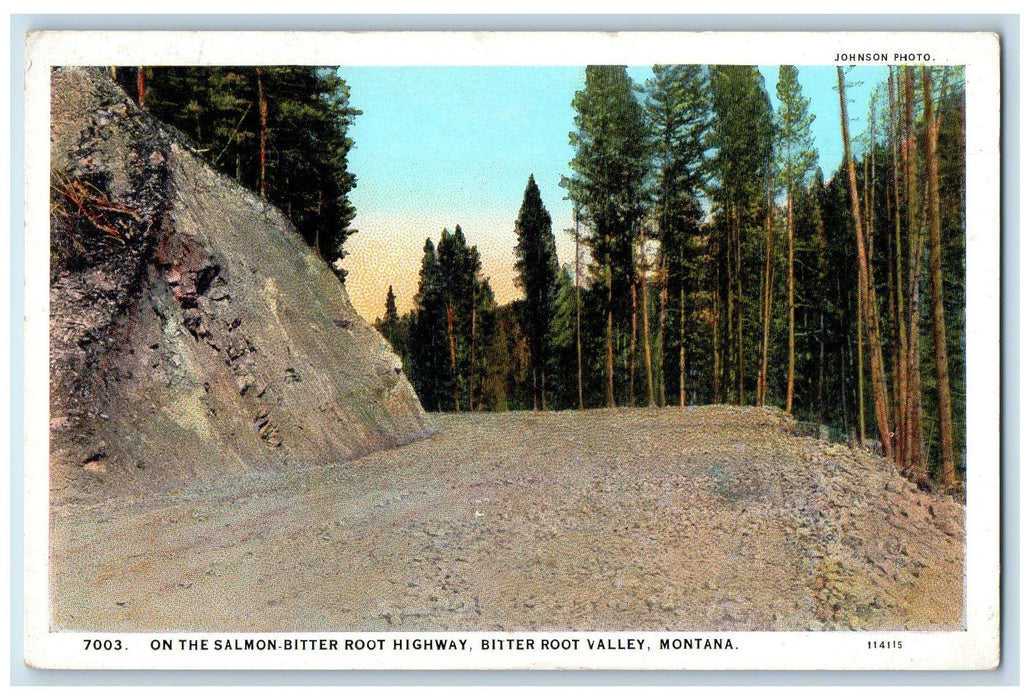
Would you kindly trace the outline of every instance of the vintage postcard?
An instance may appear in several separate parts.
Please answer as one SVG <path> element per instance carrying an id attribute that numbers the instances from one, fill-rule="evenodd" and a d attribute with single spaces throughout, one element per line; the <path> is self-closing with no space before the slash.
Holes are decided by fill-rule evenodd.
<path id="1" fill-rule="evenodd" d="M 991 669 L 999 660 L 999 44 L 996 35 L 965 33 L 791 33 L 43 32 L 28 35 L 26 50 L 26 665 L 62 669 Z"/>

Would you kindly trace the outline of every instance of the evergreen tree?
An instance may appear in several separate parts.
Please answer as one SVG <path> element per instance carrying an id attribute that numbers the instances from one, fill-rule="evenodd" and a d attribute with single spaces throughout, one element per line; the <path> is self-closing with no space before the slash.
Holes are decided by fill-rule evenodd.
<path id="1" fill-rule="evenodd" d="M 644 213 L 644 179 L 648 169 L 646 132 L 643 109 L 635 94 L 636 88 L 623 66 L 587 66 L 584 87 L 573 98 L 576 130 L 570 134 L 570 142 L 576 151 L 570 165 L 575 175 L 561 182 L 590 224 L 590 235 L 586 240 L 591 249 L 594 276 L 606 289 L 604 360 L 606 383 L 605 404 L 615 406 L 615 352 L 617 325 L 621 328 L 627 318 L 628 301 L 632 289 L 634 234 Z"/>
<path id="2" fill-rule="evenodd" d="M 677 339 L 679 404 L 687 405 L 687 299 L 694 291 L 699 277 L 695 255 L 700 227 L 701 208 L 699 202 L 704 179 L 705 151 L 711 120 L 711 110 L 706 72 L 701 65 L 654 65 L 654 78 L 647 82 L 646 112 L 649 132 L 652 175 L 650 186 L 659 243 L 660 317 L 658 332 L 658 355 L 660 404 L 665 404 L 664 382 L 666 319 L 670 320 Z M 672 313 L 666 313 L 670 287 L 673 291 Z"/>
<path id="3" fill-rule="evenodd" d="M 399 354 L 403 355 L 403 348 L 398 348 L 399 333 L 401 321 L 397 311 L 396 301 L 396 297 L 393 291 L 392 285 L 389 285 L 385 302 L 385 312 L 382 319 L 378 319 L 374 325 L 395 350 Z"/>
<path id="4" fill-rule="evenodd" d="M 548 368 L 551 358 L 551 342 L 549 325 L 554 312 L 558 283 L 558 265 L 555 239 L 551 229 L 551 217 L 544 206 L 535 179 L 530 175 L 515 227 L 518 242 L 515 249 L 516 284 L 523 290 L 525 300 L 523 326 L 528 337 L 534 389 L 534 406 L 547 411 Z"/>
<path id="5" fill-rule="evenodd" d="M 714 151 L 711 172 L 712 197 L 720 223 L 719 235 L 711 240 L 715 263 L 714 296 L 723 300 L 715 315 L 722 331 L 713 334 L 716 394 L 735 397 L 737 403 L 745 402 L 744 381 L 746 353 L 760 343 L 745 344 L 745 307 L 752 300 L 744 298 L 744 290 L 758 290 L 762 285 L 753 278 L 758 265 L 744 259 L 754 248 L 751 233 L 764 228 L 764 213 L 768 206 L 767 189 L 771 180 L 774 128 L 772 110 L 761 73 L 754 66 L 713 66 L 710 71 L 714 118 L 710 141 Z"/>
<path id="6" fill-rule="evenodd" d="M 412 383 L 423 405 L 429 410 L 441 411 L 446 407 L 451 385 L 451 375 L 448 359 L 447 313 L 443 287 L 444 273 L 440 266 L 432 239 L 426 239 L 417 293 L 414 300 L 415 318 L 411 334 L 410 353 L 412 365 Z"/>
<path id="7" fill-rule="evenodd" d="M 802 93 L 796 66 L 780 66 L 776 90 L 780 104 L 777 114 L 777 164 L 780 184 L 786 189 L 786 212 L 788 252 L 788 353 L 786 411 L 791 414 L 793 407 L 795 375 L 795 232 L 794 207 L 796 194 L 803 181 L 816 163 L 817 156 L 811 131 L 811 125 L 815 117 L 807 113 L 809 101 Z"/>

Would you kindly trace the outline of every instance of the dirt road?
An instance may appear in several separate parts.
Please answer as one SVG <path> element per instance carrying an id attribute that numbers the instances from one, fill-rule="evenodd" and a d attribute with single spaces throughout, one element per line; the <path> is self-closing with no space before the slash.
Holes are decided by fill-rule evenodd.
<path id="1" fill-rule="evenodd" d="M 578 412 L 431 416 L 439 434 L 426 440 L 331 467 L 266 473 L 155 494 L 82 498 L 52 507 L 52 574 L 53 628 L 62 630 L 333 631 L 356 630 L 794 630 L 850 628 L 958 629 L 963 623 L 963 508 L 947 497 L 921 493 L 871 454 L 789 434 L 786 420 L 774 411 L 708 407 L 689 409 L 624 409 Z"/>

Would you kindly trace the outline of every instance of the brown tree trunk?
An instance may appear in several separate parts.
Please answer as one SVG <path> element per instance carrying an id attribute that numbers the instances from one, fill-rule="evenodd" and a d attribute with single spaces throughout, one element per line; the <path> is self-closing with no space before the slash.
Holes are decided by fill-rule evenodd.
<path id="1" fill-rule="evenodd" d="M 644 231 L 642 226 L 640 239 L 642 304 L 643 318 L 643 334 L 648 396 L 648 407 L 655 407 L 655 393 L 649 325 L 649 295 L 647 275 L 648 271 L 645 258 L 644 241 Z"/>
<path id="2" fill-rule="evenodd" d="M 686 351 L 685 332 L 686 324 L 685 320 L 686 298 L 685 285 L 681 277 L 679 300 L 679 406 L 686 407 Z M 717 377 L 719 369 L 718 358 L 718 345 L 716 341 L 715 346 L 715 376 Z M 715 322 L 713 323 L 714 333 L 717 339 L 718 331 L 718 319 L 716 310 Z M 716 394 L 718 390 L 718 382 L 716 378 Z"/>
<path id="3" fill-rule="evenodd" d="M 263 68 L 257 67 L 257 74 L 258 99 L 259 115 L 259 159 L 260 163 L 259 190 L 262 197 L 267 197 L 266 178 L 267 130 L 268 106 L 263 83 Z"/>
<path id="4" fill-rule="evenodd" d="M 668 287 L 668 273 L 667 260 L 663 259 L 660 271 L 661 289 L 659 295 L 659 312 L 656 361 L 658 372 L 658 397 L 659 406 L 666 407 L 665 368 L 665 327 L 667 319 Z"/>
<path id="5" fill-rule="evenodd" d="M 713 322 L 712 326 L 713 330 L 712 346 L 713 350 L 713 403 L 719 403 L 721 399 L 721 375 L 722 371 L 720 349 L 720 340 L 722 328 L 722 313 L 720 295 L 721 282 L 720 277 L 721 266 L 720 261 L 720 252 L 716 243 L 716 249 L 713 253 L 712 259 L 713 275 L 712 298 Z M 681 282 L 681 374 L 681 406 L 683 397 L 683 374 L 684 370 L 683 361 L 684 356 L 683 333 L 683 316 L 684 300 L 683 283 Z"/>
<path id="6" fill-rule="evenodd" d="M 923 459 L 921 349 L 921 298 L 920 287 L 924 244 L 917 214 L 919 196 L 916 181 L 916 145 L 914 109 L 915 103 L 914 69 L 906 66 L 904 75 L 905 85 L 905 104 L 906 138 L 905 153 L 908 241 L 909 245 L 908 356 L 906 443 L 907 462 L 902 466 L 905 473 L 915 479 L 925 478 Z"/>
<path id="7" fill-rule="evenodd" d="M 137 77 L 137 85 L 138 105 L 141 110 L 146 110 L 146 105 L 145 96 L 146 92 L 145 87 L 145 66 L 138 66 Z"/>
<path id="8" fill-rule="evenodd" d="M 630 287 L 631 299 L 631 330 L 629 364 L 629 395 L 628 406 L 636 406 L 635 385 L 635 379 L 637 360 L 637 327 L 638 305 L 637 282 L 633 279 Z"/>
<path id="9" fill-rule="evenodd" d="M 581 410 L 584 408 L 582 370 L 581 314 L 580 265 L 580 245 L 579 222 L 579 211 L 577 206 L 575 213 L 575 276 L 576 298 L 576 332 L 577 354 L 577 375 L 578 405 Z"/>
<path id="10" fill-rule="evenodd" d="M 939 179 L 937 149 L 938 126 L 933 106 L 930 71 L 923 66 L 922 73 L 926 127 L 927 186 L 929 191 L 928 212 L 928 226 L 930 242 L 930 258 L 931 292 L 933 307 L 935 357 L 939 401 L 942 481 L 947 486 L 956 486 L 957 480 L 954 447 L 954 437 L 943 303 L 942 256 Z"/>
<path id="11" fill-rule="evenodd" d="M 767 199 L 765 263 L 763 275 L 763 297 L 762 320 L 763 335 L 759 373 L 757 387 L 756 406 L 765 406 L 768 369 L 769 341 L 771 320 L 772 274 L 772 258 L 774 241 L 772 219 L 772 204 L 770 195 Z"/>
<path id="12" fill-rule="evenodd" d="M 605 361 L 607 378 L 606 395 L 606 405 L 609 407 L 615 407 L 614 388 L 614 354 L 613 323 L 612 302 L 613 302 L 611 281 L 609 277 L 607 314 L 606 325 L 606 354 Z"/>
<path id="13" fill-rule="evenodd" d="M 787 224 L 788 264 L 787 268 L 788 280 L 787 288 L 788 296 L 788 359 L 786 401 L 785 411 L 788 415 L 792 414 L 794 392 L 795 370 L 795 311 L 794 238 L 793 197 L 793 184 L 788 184 L 787 207 Z"/>
<path id="14" fill-rule="evenodd" d="M 470 354 L 469 379 L 469 412 L 474 411 L 474 393 L 476 384 L 475 380 L 476 374 L 476 323 L 477 319 L 476 308 L 476 288 L 475 281 L 473 281 L 472 290 L 471 321 Z"/>
<path id="15" fill-rule="evenodd" d="M 738 213 L 735 229 L 735 245 L 736 257 L 735 262 L 736 290 L 736 305 L 737 337 L 736 341 L 737 349 L 737 405 L 744 405 L 744 355 L 743 332 L 742 269 L 741 226 Z"/>
<path id="16" fill-rule="evenodd" d="M 460 412 L 460 394 L 458 382 L 456 359 L 455 318 L 454 308 L 452 304 L 447 304 L 447 326 L 450 356 L 452 387 L 455 409 L 456 412 Z"/>
<path id="17" fill-rule="evenodd" d="M 859 267 L 859 278 L 863 293 L 863 297 L 860 311 L 864 322 L 871 368 L 875 410 L 882 448 L 885 455 L 893 457 L 892 433 L 889 424 L 886 389 L 884 379 L 884 369 L 880 341 L 877 333 L 875 291 L 871 266 L 867 257 L 854 164 L 851 153 L 848 125 L 846 95 L 843 68 L 838 66 L 838 82 L 840 97 L 842 137 L 850 185 L 853 218 L 855 225 Z"/>
<path id="18" fill-rule="evenodd" d="M 865 418 L 864 377 L 863 336 L 862 328 L 863 316 L 861 311 L 856 317 L 857 341 L 857 367 L 858 371 L 857 396 L 858 446 L 865 448 Z M 864 293 L 860 282 L 857 289 L 857 296 L 859 309 L 863 309 Z"/>
<path id="19" fill-rule="evenodd" d="M 892 130 L 892 161 L 894 189 L 894 270 L 896 293 L 895 325 L 897 342 L 894 375 L 895 379 L 896 453 L 896 460 L 903 467 L 908 464 L 909 456 L 908 423 L 909 419 L 908 398 L 908 338 L 905 309 L 904 258 L 902 243 L 902 215 L 901 192 L 903 188 L 903 175 L 898 152 L 901 148 L 902 120 L 898 102 L 900 98 L 900 73 L 896 74 L 893 68 L 888 82 Z M 908 167 L 906 154 L 905 174 Z M 898 80 L 898 90 L 894 88 Z"/>

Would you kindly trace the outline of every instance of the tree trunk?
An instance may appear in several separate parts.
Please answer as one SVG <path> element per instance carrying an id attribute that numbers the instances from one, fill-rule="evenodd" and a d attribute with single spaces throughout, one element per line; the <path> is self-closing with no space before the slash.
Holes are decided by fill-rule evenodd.
<path id="1" fill-rule="evenodd" d="M 667 403 L 665 383 L 665 329 L 667 318 L 668 288 L 668 267 L 663 264 L 661 275 L 662 286 L 659 296 L 660 307 L 659 312 L 659 327 L 657 341 L 657 357 L 659 406 L 665 407 Z"/>
<path id="2" fill-rule="evenodd" d="M 686 407 L 686 346 L 685 331 L 686 327 L 685 318 L 686 305 L 685 301 L 686 297 L 685 283 L 681 274 L 679 301 L 679 406 Z M 718 345 L 717 340 L 714 345 L 715 351 L 715 376 L 717 377 L 719 368 L 718 359 Z M 717 339 L 718 331 L 718 318 L 716 309 L 715 320 L 713 324 L 714 334 Z M 716 378 L 716 394 L 718 391 L 718 382 Z"/>
<path id="3" fill-rule="evenodd" d="M 908 336 L 906 324 L 904 274 L 904 256 L 902 244 L 902 217 L 901 194 L 903 187 L 903 176 L 898 152 L 901 148 L 901 110 L 897 107 L 901 89 L 895 90 L 895 80 L 900 81 L 900 75 L 891 70 L 891 75 L 888 81 L 892 133 L 892 161 L 894 188 L 894 267 L 896 294 L 896 305 L 895 316 L 897 345 L 895 371 L 895 401 L 897 461 L 903 467 L 908 464 L 909 454 L 908 423 L 909 419 L 908 400 Z M 905 174 L 908 167 L 906 154 Z"/>
<path id="4" fill-rule="evenodd" d="M 925 478 L 923 465 L 921 348 L 921 298 L 920 288 L 924 244 L 917 216 L 918 202 L 918 189 L 916 183 L 916 146 L 914 105 L 915 101 L 914 70 L 910 67 L 905 67 L 905 112 L 906 126 L 905 169 L 909 252 L 908 345 L 908 359 L 906 441 L 907 462 L 902 466 L 905 473 L 915 479 Z"/>
<path id="5" fill-rule="evenodd" d="M 259 159 L 260 163 L 259 186 L 259 190 L 262 197 L 267 197 L 266 178 L 267 136 L 267 129 L 268 107 L 263 81 L 263 68 L 258 66 L 257 71 L 258 103 L 259 111 Z"/>
<path id="6" fill-rule="evenodd" d="M 744 405 L 744 354 L 743 331 L 743 305 L 742 282 L 742 262 L 741 229 L 739 214 L 736 221 L 735 234 L 736 264 L 735 274 L 736 278 L 736 291 L 737 299 L 736 303 L 737 317 L 737 389 L 738 405 Z"/>
<path id="7" fill-rule="evenodd" d="M 863 291 L 861 310 L 866 333 L 872 378 L 874 399 L 879 434 L 884 454 L 893 457 L 892 433 L 889 424 L 881 345 L 876 329 L 875 308 L 875 287 L 872 279 L 873 273 L 867 255 L 854 164 L 851 154 L 843 67 L 837 67 L 840 98 L 842 138 L 850 185 L 853 218 L 855 225 L 858 253 L 860 285 Z"/>
<path id="8" fill-rule="evenodd" d="M 615 406 L 614 389 L 614 364 L 613 311 L 612 312 L 613 299 L 611 275 L 609 275 L 607 312 L 606 327 L 606 355 L 605 359 L 606 371 L 606 405 L 610 408 Z"/>
<path id="9" fill-rule="evenodd" d="M 717 248 L 713 253 L 712 261 L 713 273 L 712 300 L 713 322 L 712 326 L 713 368 L 713 389 L 712 399 L 714 403 L 719 403 L 721 386 L 720 378 L 722 369 L 720 359 L 721 312 L 720 289 L 720 281 L 719 277 L 720 269 L 719 252 Z M 681 406 L 683 404 L 684 350 L 683 318 L 684 302 L 684 284 L 681 280 L 681 293 L 680 300 L 681 312 L 680 316 L 681 324 L 681 344 L 680 348 L 681 366 Z"/>
<path id="10" fill-rule="evenodd" d="M 145 66 L 138 66 L 137 77 L 137 85 L 138 105 L 141 110 L 146 110 L 145 93 L 146 93 L 145 86 Z"/>
<path id="11" fill-rule="evenodd" d="M 655 403 L 654 381 L 649 326 L 649 294 L 647 276 L 648 272 L 645 258 L 644 241 L 644 232 L 642 226 L 640 243 L 641 267 L 641 281 L 643 320 L 643 335 L 648 395 L 648 406 L 653 407 Z"/>
<path id="12" fill-rule="evenodd" d="M 858 440 L 859 447 L 865 448 L 865 418 L 864 379 L 863 334 L 862 329 L 863 315 L 860 311 L 856 316 L 857 342 L 857 368 L 858 372 L 857 391 L 857 406 Z M 862 310 L 864 297 L 862 286 L 859 282 L 857 289 L 858 308 Z"/>
<path id="13" fill-rule="evenodd" d="M 470 353 L 468 403 L 470 412 L 474 411 L 474 393 L 476 384 L 475 380 L 476 374 L 476 324 L 477 320 L 476 305 L 476 284 L 473 280 L 472 289 L 471 322 Z"/>
<path id="14" fill-rule="evenodd" d="M 579 211 L 577 206 L 575 213 L 575 276 L 576 298 L 576 333 L 577 355 L 577 377 L 578 403 L 580 410 L 584 409 L 582 369 L 581 315 L 580 265 Z"/>
<path id="15" fill-rule="evenodd" d="M 787 208 L 787 224 L 788 264 L 787 268 L 788 280 L 787 288 L 788 296 L 788 356 L 787 383 L 785 409 L 788 415 L 792 414 L 795 374 L 795 306 L 794 243 L 793 194 L 793 185 L 788 183 Z"/>
<path id="16" fill-rule="evenodd" d="M 456 360 L 455 318 L 454 308 L 452 304 L 448 303 L 447 308 L 447 327 L 450 357 L 450 365 L 453 397 L 454 401 L 455 411 L 460 413 L 460 393 L 458 383 L 458 378 Z"/>
<path id="17" fill-rule="evenodd" d="M 763 297 L 762 320 L 763 334 L 758 382 L 757 387 L 756 405 L 763 407 L 766 402 L 766 389 L 768 381 L 768 361 L 771 318 L 772 278 L 773 233 L 772 216 L 772 203 L 770 194 L 767 199 L 765 265 L 763 275 Z"/>
<path id="18" fill-rule="evenodd" d="M 946 487 L 956 486 L 957 480 L 954 446 L 954 437 L 943 302 L 941 223 L 940 216 L 939 167 L 937 153 L 937 136 L 938 128 L 932 101 L 930 72 L 924 65 L 922 72 L 926 129 L 926 151 L 929 198 L 928 205 L 928 224 L 930 243 L 931 292 L 933 307 L 935 357 L 939 401 L 942 481 Z"/>
<path id="19" fill-rule="evenodd" d="M 546 366 L 540 369 L 541 383 L 541 408 L 544 412 L 549 411 L 547 401 L 547 381 Z"/>
<path id="20" fill-rule="evenodd" d="M 635 279 L 631 281 L 630 289 L 631 299 L 631 330 L 629 364 L 629 395 L 628 406 L 636 406 L 635 385 L 635 379 L 637 360 L 637 338 L 638 330 L 637 326 L 638 304 L 637 283 Z"/>

